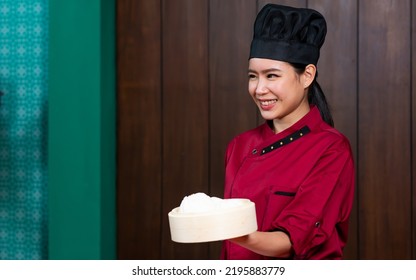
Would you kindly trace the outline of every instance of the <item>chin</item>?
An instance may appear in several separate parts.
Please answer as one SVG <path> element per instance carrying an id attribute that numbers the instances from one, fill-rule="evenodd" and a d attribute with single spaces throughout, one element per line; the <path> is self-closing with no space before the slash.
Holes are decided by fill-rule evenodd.
<path id="1" fill-rule="evenodd" d="M 268 121 L 273 120 L 277 118 L 275 114 L 265 113 L 261 111 L 260 112 L 263 119 Z"/>

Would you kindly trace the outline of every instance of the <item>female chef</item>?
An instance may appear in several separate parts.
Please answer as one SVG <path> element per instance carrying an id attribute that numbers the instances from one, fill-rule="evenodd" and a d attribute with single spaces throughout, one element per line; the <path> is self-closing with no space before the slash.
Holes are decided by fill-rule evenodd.
<path id="1" fill-rule="evenodd" d="M 319 53 L 326 34 L 326 22 L 322 15 L 315 10 L 268 4 L 258 13 L 254 26 L 254 34 L 250 50 L 248 73 L 248 90 L 266 123 L 235 137 L 229 144 L 226 153 L 225 198 L 247 198 L 255 203 L 258 226 L 258 231 L 248 235 L 224 241 L 222 251 L 222 259 L 262 259 L 279 258 L 302 259 L 340 259 L 347 239 L 349 217 L 352 207 L 354 191 L 354 165 L 350 145 L 346 137 L 333 128 L 333 121 L 324 95 L 316 80 Z"/>

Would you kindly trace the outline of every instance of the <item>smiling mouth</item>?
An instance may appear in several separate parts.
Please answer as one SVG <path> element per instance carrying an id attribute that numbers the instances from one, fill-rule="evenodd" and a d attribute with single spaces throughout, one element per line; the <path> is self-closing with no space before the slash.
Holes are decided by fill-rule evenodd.
<path id="1" fill-rule="evenodd" d="M 277 102 L 277 99 L 274 99 L 270 100 L 260 100 L 260 104 L 263 106 L 268 106 L 273 104 Z"/>

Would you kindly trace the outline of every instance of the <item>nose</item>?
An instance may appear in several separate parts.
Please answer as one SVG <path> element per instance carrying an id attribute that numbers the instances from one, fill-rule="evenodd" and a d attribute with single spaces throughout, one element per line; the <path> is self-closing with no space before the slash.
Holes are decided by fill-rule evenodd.
<path id="1" fill-rule="evenodd" d="M 255 91 L 256 95 L 263 95 L 267 93 L 268 92 L 267 83 L 265 80 L 266 79 L 259 78 L 256 86 Z"/>

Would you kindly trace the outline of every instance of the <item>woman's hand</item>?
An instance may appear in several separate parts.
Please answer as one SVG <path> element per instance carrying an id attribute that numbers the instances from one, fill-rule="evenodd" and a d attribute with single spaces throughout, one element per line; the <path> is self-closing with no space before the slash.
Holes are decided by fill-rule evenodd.
<path id="1" fill-rule="evenodd" d="M 291 250 L 292 246 L 288 235 L 281 231 L 268 232 L 264 232 L 256 231 L 256 232 L 243 236 L 230 239 L 228 240 L 256 253 L 264 256 L 273 257 L 285 258 L 291 256 Z"/>

